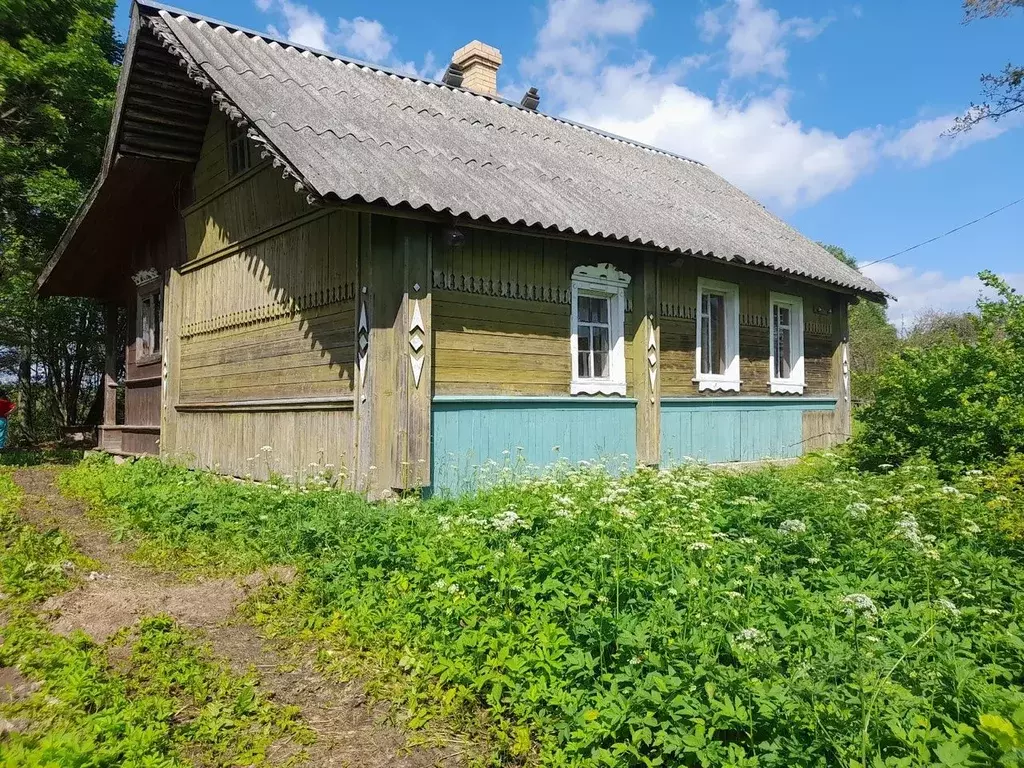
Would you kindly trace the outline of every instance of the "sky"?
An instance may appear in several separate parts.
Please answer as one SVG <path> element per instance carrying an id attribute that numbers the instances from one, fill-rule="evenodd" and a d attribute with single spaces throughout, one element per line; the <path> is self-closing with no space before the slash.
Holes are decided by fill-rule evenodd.
<path id="1" fill-rule="evenodd" d="M 813 239 L 842 246 L 862 264 L 886 257 L 1024 197 L 1024 116 L 982 124 L 958 138 L 943 137 L 944 130 L 980 95 L 979 75 L 1024 61 L 1024 14 L 964 24 L 959 0 L 547 0 L 440 4 L 397 0 L 175 0 L 189 10 L 321 49 L 436 80 L 456 49 L 476 38 L 503 51 L 498 90 L 517 102 L 530 85 L 540 89 L 542 111 L 566 117 L 702 161 Z M 888 310 L 896 325 L 907 325 L 925 309 L 961 310 L 973 307 L 980 290 L 977 272 L 988 268 L 1024 290 L 1024 206 L 1023 202 L 962 231 L 864 271 L 897 299 Z M 119 0 L 119 26 L 126 33 L 129 2 Z"/>

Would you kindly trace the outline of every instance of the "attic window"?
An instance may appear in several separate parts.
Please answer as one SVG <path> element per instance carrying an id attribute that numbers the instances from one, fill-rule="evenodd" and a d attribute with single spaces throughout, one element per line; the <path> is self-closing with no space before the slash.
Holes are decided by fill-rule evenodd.
<path id="1" fill-rule="evenodd" d="M 250 144 L 246 130 L 228 121 L 226 141 L 229 178 L 233 178 L 247 171 L 251 165 Z"/>

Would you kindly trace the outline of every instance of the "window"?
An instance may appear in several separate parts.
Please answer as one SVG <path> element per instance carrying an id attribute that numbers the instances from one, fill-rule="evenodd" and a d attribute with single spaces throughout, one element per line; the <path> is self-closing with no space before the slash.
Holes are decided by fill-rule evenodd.
<path id="1" fill-rule="evenodd" d="M 770 393 L 802 394 L 804 390 L 803 315 L 803 303 L 800 297 L 771 293 L 771 304 Z"/>
<path id="2" fill-rule="evenodd" d="M 162 301 L 161 286 L 154 286 L 153 289 L 139 295 L 137 309 L 137 334 L 136 363 L 149 362 L 161 356 L 162 322 Z"/>
<path id="3" fill-rule="evenodd" d="M 572 273 L 571 314 L 572 394 L 626 394 L 624 329 L 625 290 L 630 281 L 630 276 L 619 271 L 609 264 L 579 267 Z"/>
<path id="4" fill-rule="evenodd" d="M 227 124 L 227 135 L 226 140 L 228 159 L 228 167 L 229 177 L 232 178 L 248 170 L 251 164 L 250 144 L 246 130 L 237 126 L 229 120 Z"/>
<path id="5" fill-rule="evenodd" d="M 696 373 L 695 379 L 700 390 L 739 391 L 741 386 L 739 368 L 739 288 L 734 284 L 698 278 Z"/>

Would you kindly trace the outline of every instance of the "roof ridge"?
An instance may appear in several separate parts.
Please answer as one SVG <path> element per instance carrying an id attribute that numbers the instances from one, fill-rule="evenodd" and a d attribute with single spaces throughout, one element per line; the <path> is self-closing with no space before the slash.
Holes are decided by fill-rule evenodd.
<path id="1" fill-rule="evenodd" d="M 372 63 L 308 46 L 199 13 L 190 11 L 154 0 L 132 0 L 141 8 L 183 16 L 261 39 L 268 43 L 275 43 L 317 56 L 321 56 L 341 63 L 360 67 L 412 82 L 462 92 L 513 108 L 526 113 L 565 124 L 591 133 L 606 139 L 624 143 L 641 149 L 707 168 L 704 163 L 689 157 L 609 132 L 571 119 L 524 107 L 520 103 L 498 96 L 480 93 L 466 88 L 456 87 L 430 79 L 398 71 L 386 66 Z"/>

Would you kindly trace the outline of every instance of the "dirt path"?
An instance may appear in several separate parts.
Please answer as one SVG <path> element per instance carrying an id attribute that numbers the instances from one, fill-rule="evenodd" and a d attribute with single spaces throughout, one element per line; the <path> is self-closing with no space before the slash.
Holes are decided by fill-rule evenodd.
<path id="1" fill-rule="evenodd" d="M 317 742 L 308 748 L 307 766 L 339 768 L 420 768 L 462 765 L 461 750 L 455 747 L 443 749 L 410 746 L 405 730 L 389 721 L 386 707 L 369 703 L 358 681 L 342 685 L 326 679 L 314 669 L 311 652 L 298 660 L 261 638 L 255 629 L 237 617 L 235 609 L 250 593 L 271 578 L 287 578 L 291 575 L 281 571 L 257 574 L 241 579 L 211 579 L 187 582 L 129 561 L 131 546 L 117 542 L 85 516 L 82 506 L 63 497 L 55 485 L 57 468 L 17 469 L 13 478 L 24 489 L 23 518 L 40 528 L 58 527 L 73 537 L 77 550 L 100 564 L 96 570 L 84 575 L 81 587 L 47 601 L 43 607 L 55 631 L 65 633 L 79 628 L 98 641 L 146 616 L 162 613 L 172 616 L 181 624 L 200 630 L 208 639 L 215 654 L 237 671 L 254 670 L 260 679 L 260 687 L 276 701 L 300 707 L 302 720 L 317 733 Z M 293 745 L 281 744 L 278 752 L 284 758 L 295 753 Z"/>

